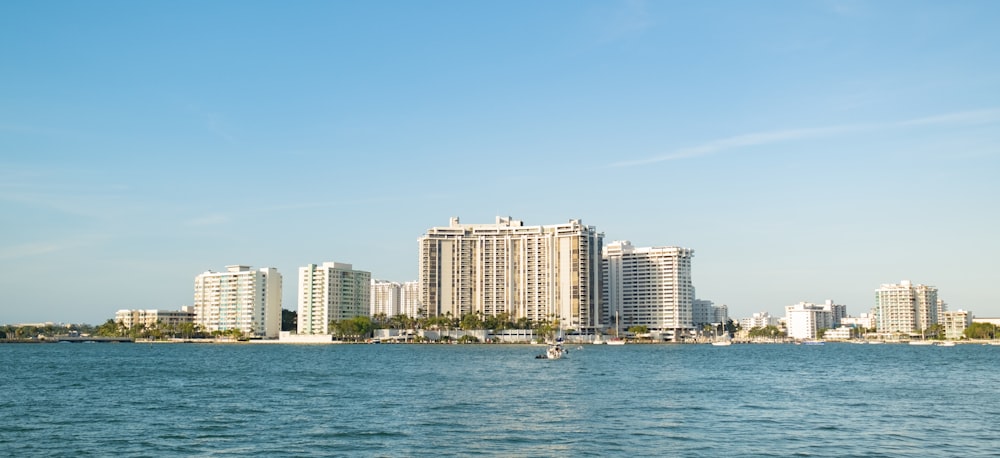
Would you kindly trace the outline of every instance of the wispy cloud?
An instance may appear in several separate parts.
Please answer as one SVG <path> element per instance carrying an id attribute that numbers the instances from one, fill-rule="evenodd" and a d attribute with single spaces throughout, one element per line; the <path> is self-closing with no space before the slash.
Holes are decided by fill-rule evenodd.
<path id="1" fill-rule="evenodd" d="M 924 126 L 958 124 L 963 125 L 986 124 L 1000 122 L 1000 108 L 951 113 L 894 122 L 845 125 L 757 132 L 708 141 L 698 145 L 679 149 L 663 154 L 645 158 L 613 163 L 611 167 L 629 167 L 682 159 L 693 158 L 748 147 L 853 133 Z"/>
<path id="2" fill-rule="evenodd" d="M 602 19 L 601 34 L 601 40 L 607 42 L 615 41 L 620 39 L 638 34 L 653 26 L 654 22 L 647 8 L 645 0 L 626 0 L 619 5 L 616 9 L 608 14 Z"/>
<path id="3" fill-rule="evenodd" d="M 108 236 L 95 235 L 82 235 L 51 241 L 44 241 L 28 242 L 7 246 L 0 246 L 0 260 L 7 260 L 34 257 L 98 244 L 108 239 Z"/>
<path id="4" fill-rule="evenodd" d="M 60 245 L 53 243 L 26 243 L 17 245 L 5 247 L 0 247 L 0 259 L 14 259 L 35 256 L 55 252 L 63 249 Z"/>

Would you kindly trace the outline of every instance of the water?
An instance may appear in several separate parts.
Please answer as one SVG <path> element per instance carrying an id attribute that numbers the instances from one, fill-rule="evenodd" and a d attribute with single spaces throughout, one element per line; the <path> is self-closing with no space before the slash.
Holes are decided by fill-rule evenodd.
<path id="1" fill-rule="evenodd" d="M 431 345 L 96 344 L 0 344 L 0 456 L 469 456 L 997 456 L 1000 452 L 1000 378 L 996 370 L 1000 346 L 961 345 L 953 348 L 832 344 L 821 346 L 767 345 L 666 345 L 586 346 L 561 360 L 536 360 L 539 346 Z"/>

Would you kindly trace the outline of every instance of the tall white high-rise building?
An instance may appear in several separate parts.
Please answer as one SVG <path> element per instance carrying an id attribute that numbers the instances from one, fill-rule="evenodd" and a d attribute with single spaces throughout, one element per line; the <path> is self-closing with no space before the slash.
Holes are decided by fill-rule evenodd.
<path id="1" fill-rule="evenodd" d="M 919 284 L 915 285 L 906 279 L 897 284 L 884 284 L 876 291 L 874 313 L 876 320 L 876 327 L 879 333 L 919 333 L 937 322 L 938 301 L 936 288 Z"/>
<path id="2" fill-rule="evenodd" d="M 193 305 L 195 316 L 195 322 L 208 332 L 238 329 L 249 337 L 278 338 L 281 325 L 281 311 L 282 277 L 275 268 L 261 268 L 253 271 L 250 266 L 232 265 L 227 267 L 225 272 L 206 271 L 195 278 L 195 292 Z"/>
<path id="3" fill-rule="evenodd" d="M 653 331 L 675 331 L 693 328 L 693 313 L 694 289 L 691 278 L 691 261 L 695 250 L 678 247 L 633 247 L 629 241 L 614 241 L 603 248 L 603 299 L 610 323 L 618 323 L 621 331 L 633 326 L 642 325 Z"/>
<path id="4" fill-rule="evenodd" d="M 401 283 L 373 279 L 371 282 L 371 298 L 370 303 L 372 317 L 382 314 L 386 317 L 392 317 L 401 313 L 400 299 Z"/>
<path id="5" fill-rule="evenodd" d="M 400 293 L 400 313 L 410 317 L 415 318 L 426 312 L 421 304 L 420 285 L 419 281 L 410 281 L 401 284 Z"/>
<path id="6" fill-rule="evenodd" d="M 600 327 L 600 256 L 603 234 L 575 219 L 565 224 L 526 227 L 521 221 L 498 216 L 495 224 L 461 224 L 458 218 L 452 218 L 448 227 L 431 227 L 419 240 L 419 279 L 421 290 L 421 304 L 429 316 L 448 315 L 459 317 L 469 313 L 480 313 L 488 317 L 507 312 L 513 319 L 527 318 L 533 321 L 557 321 L 563 329 L 592 330 Z"/>
<path id="7" fill-rule="evenodd" d="M 310 264 L 299 269 L 297 327 L 298 334 L 329 334 L 329 323 L 361 316 L 370 316 L 370 302 L 371 276 L 370 272 L 353 269 L 351 264 L 335 262 L 325 262 L 321 265 Z"/>

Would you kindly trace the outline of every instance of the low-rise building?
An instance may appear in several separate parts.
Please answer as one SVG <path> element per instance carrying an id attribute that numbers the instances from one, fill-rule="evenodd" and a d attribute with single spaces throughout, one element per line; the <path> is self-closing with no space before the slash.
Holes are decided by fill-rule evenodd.
<path id="1" fill-rule="evenodd" d="M 818 329 L 832 329 L 840 326 L 842 317 L 846 315 L 846 306 L 834 304 L 832 300 L 827 300 L 823 305 L 806 302 L 802 302 L 786 307 L 785 321 L 788 336 L 795 339 L 816 339 Z"/>
<path id="2" fill-rule="evenodd" d="M 193 323 L 195 316 L 193 307 L 189 306 L 184 306 L 179 310 L 159 310 L 153 309 L 141 310 L 137 309 L 131 310 L 125 309 L 116 311 L 115 322 L 122 323 L 127 329 L 139 325 L 151 327 L 159 323 L 165 326 L 175 326 L 185 323 Z"/>
<path id="3" fill-rule="evenodd" d="M 955 311 L 944 311 L 938 316 L 939 322 L 944 329 L 946 339 L 959 339 L 963 337 L 965 329 L 972 323 L 973 317 L 971 313 L 960 309 Z"/>
<path id="4" fill-rule="evenodd" d="M 780 320 L 776 317 L 772 317 L 768 312 L 758 312 L 747 318 L 740 319 L 740 328 L 748 330 L 755 328 L 765 328 L 769 326 L 777 326 Z"/>

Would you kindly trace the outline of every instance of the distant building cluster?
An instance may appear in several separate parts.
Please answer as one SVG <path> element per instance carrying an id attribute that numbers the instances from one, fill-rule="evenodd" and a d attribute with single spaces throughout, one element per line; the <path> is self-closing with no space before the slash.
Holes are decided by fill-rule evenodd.
<path id="1" fill-rule="evenodd" d="M 674 246 L 635 247 L 627 239 L 604 244 L 604 234 L 576 219 L 563 224 L 529 226 L 509 217 L 498 217 L 493 224 L 464 224 L 454 217 L 447 226 L 430 228 L 418 241 L 418 281 L 396 282 L 376 279 L 367 271 L 354 269 L 352 265 L 333 261 L 299 267 L 297 287 L 297 333 L 301 335 L 328 335 L 331 323 L 360 316 L 461 317 L 471 314 L 554 323 L 564 331 L 582 334 L 618 333 L 639 327 L 658 340 L 676 341 L 698 336 L 702 331 L 730 323 L 727 306 L 696 298 L 692 277 L 693 249 Z M 780 327 L 788 338 L 803 340 L 817 339 L 823 331 L 828 338 L 852 337 L 854 329 L 874 329 L 881 334 L 914 334 L 940 325 L 948 338 L 957 338 L 973 320 L 971 313 L 962 311 L 949 312 L 934 287 L 904 281 L 898 284 L 885 284 L 876 290 L 872 312 L 849 317 L 845 306 L 829 300 L 822 304 L 802 302 L 785 307 L 784 318 L 761 312 L 737 322 L 742 330 Z M 195 277 L 193 305 L 180 311 L 148 310 L 119 310 L 114 319 L 128 327 L 133 325 L 195 323 L 207 332 L 237 330 L 247 337 L 277 338 L 281 327 L 282 276 L 276 269 L 231 265 L 221 272 L 207 271 Z"/>

